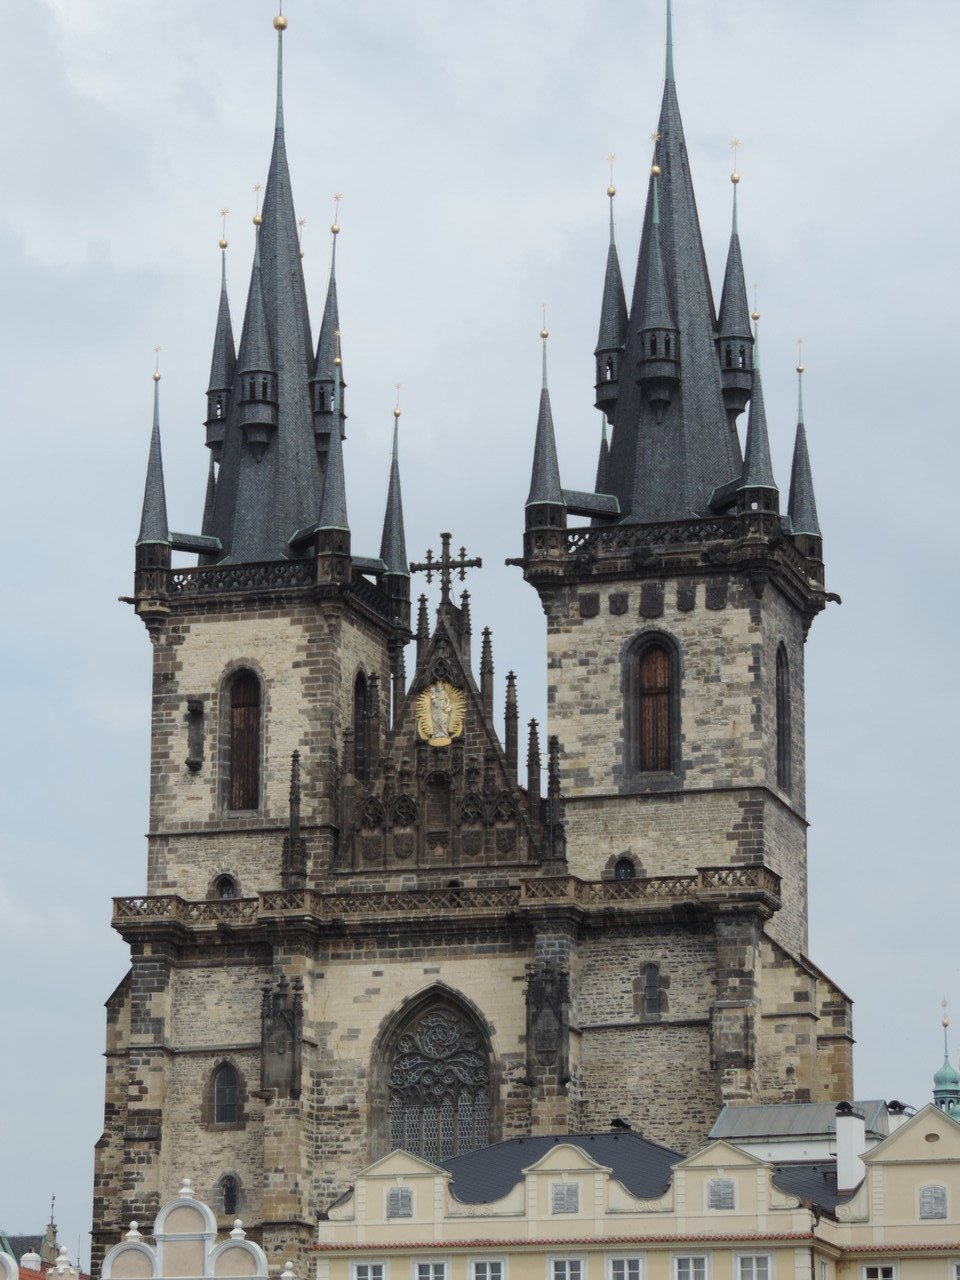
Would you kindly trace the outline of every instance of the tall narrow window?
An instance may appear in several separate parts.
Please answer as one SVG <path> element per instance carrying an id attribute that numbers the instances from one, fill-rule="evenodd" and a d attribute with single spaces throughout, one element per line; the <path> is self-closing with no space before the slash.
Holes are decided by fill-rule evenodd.
<path id="1" fill-rule="evenodd" d="M 230 687 L 230 759 L 229 806 L 231 810 L 253 810 L 258 808 L 260 801 L 261 711 L 261 687 L 257 677 L 252 671 L 242 670 L 234 678 Z"/>
<path id="2" fill-rule="evenodd" d="M 236 1069 L 227 1062 L 217 1070 L 214 1080 L 213 1095 L 213 1119 L 215 1124 L 236 1124 L 239 1119 L 239 1078 Z"/>
<path id="3" fill-rule="evenodd" d="M 776 737 L 777 785 L 782 791 L 789 792 L 791 787 L 791 709 L 789 664 L 785 648 L 782 643 L 778 648 L 776 658 Z"/>
<path id="4" fill-rule="evenodd" d="M 655 964 L 651 963 L 645 966 L 642 973 L 643 985 L 643 998 L 642 1011 L 644 1017 L 658 1017 L 661 1011 L 661 987 L 659 967 Z"/>
<path id="5" fill-rule="evenodd" d="M 353 731 L 354 735 L 354 775 L 360 781 L 367 781 L 369 766 L 369 735 L 368 690 L 366 677 L 362 671 L 356 675 L 354 687 Z"/>
<path id="6" fill-rule="evenodd" d="M 639 659 L 639 767 L 642 772 L 665 771 L 671 768 L 672 745 L 671 740 L 671 708 L 672 686 L 671 657 L 665 647 L 658 643 L 651 643 L 644 648 Z"/>
<path id="7" fill-rule="evenodd" d="M 224 1175 L 220 1184 L 222 1207 L 223 1214 L 232 1217 L 237 1214 L 239 1205 L 239 1184 L 237 1178 L 232 1175 Z"/>

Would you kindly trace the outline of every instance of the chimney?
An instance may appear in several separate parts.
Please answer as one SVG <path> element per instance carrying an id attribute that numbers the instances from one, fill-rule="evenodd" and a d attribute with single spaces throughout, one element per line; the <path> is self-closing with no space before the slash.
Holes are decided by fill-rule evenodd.
<path id="1" fill-rule="evenodd" d="M 909 1118 L 907 1105 L 897 1100 L 891 1100 L 886 1103 L 888 1119 L 888 1133 L 892 1134 L 894 1132 L 906 1122 Z"/>
<path id="2" fill-rule="evenodd" d="M 836 1108 L 836 1150 L 837 1184 L 839 1193 L 853 1191 L 862 1182 L 865 1175 L 865 1167 L 861 1158 L 866 1146 L 864 1116 L 848 1102 L 840 1102 Z"/>
<path id="3" fill-rule="evenodd" d="M 20 1257 L 19 1264 L 22 1270 L 40 1272 L 42 1268 L 40 1255 L 31 1248 Z"/>

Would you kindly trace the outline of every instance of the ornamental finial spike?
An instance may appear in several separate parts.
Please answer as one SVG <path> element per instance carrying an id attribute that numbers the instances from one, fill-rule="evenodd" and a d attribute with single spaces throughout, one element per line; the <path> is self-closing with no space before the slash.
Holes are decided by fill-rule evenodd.
<path id="1" fill-rule="evenodd" d="M 281 11 L 273 20 L 273 27 L 279 32 L 284 31 L 288 25 L 288 21 Z"/>
<path id="2" fill-rule="evenodd" d="M 616 158 L 615 153 L 611 153 L 606 157 L 610 167 L 610 181 L 607 190 L 607 195 L 612 199 L 616 193 L 616 189 L 614 183 L 614 174 L 613 169 Z"/>
<path id="3" fill-rule="evenodd" d="M 343 197 L 340 192 L 334 194 L 335 208 L 334 220 L 330 230 L 335 237 L 340 231 L 339 220 L 338 218 L 339 204 Z"/>
<path id="4" fill-rule="evenodd" d="M 260 214 L 260 192 L 262 188 L 262 184 L 258 182 L 254 184 L 253 189 L 255 193 L 255 214 L 252 221 L 255 226 L 260 226 L 262 223 L 262 217 Z"/>
<path id="5" fill-rule="evenodd" d="M 742 143 L 737 137 L 731 140 L 730 145 L 734 152 L 734 169 L 731 175 L 731 182 L 736 185 L 740 180 L 740 175 L 737 170 L 736 159 L 737 151 Z"/>
<path id="6" fill-rule="evenodd" d="M 802 361 L 802 353 L 803 339 L 797 339 L 798 353 L 798 362 L 796 368 L 796 372 L 802 375 L 805 367 Z"/>
<path id="7" fill-rule="evenodd" d="M 159 353 L 161 349 L 159 345 L 155 347 L 155 370 L 152 376 L 155 382 L 159 382 L 161 376 L 159 370 Z"/>
<path id="8" fill-rule="evenodd" d="M 400 392 L 402 388 L 402 383 L 396 383 L 395 388 L 397 393 L 396 400 L 396 404 L 393 413 L 396 420 L 401 416 L 400 403 Z"/>
<path id="9" fill-rule="evenodd" d="M 546 326 L 546 310 L 547 306 L 546 302 L 541 303 L 542 315 L 542 327 L 540 332 L 540 336 L 545 342 L 549 335 Z"/>
<path id="10" fill-rule="evenodd" d="M 229 213 L 229 209 L 225 207 L 220 210 L 222 221 L 222 231 L 221 238 L 219 242 L 219 247 L 224 251 L 228 246 L 228 242 L 226 238 L 226 218 Z"/>

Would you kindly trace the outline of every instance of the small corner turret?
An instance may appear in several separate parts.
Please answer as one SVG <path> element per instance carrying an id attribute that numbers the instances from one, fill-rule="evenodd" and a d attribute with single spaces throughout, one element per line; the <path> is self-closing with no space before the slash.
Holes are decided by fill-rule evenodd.
<path id="1" fill-rule="evenodd" d="M 608 158 L 611 165 L 611 179 L 607 191 L 609 202 L 610 239 L 607 256 L 597 345 L 594 352 L 596 365 L 595 406 L 606 416 L 611 416 L 617 404 L 628 319 L 626 302 L 615 237 L 614 208 L 615 187 L 613 183 L 612 167 L 614 159 L 612 155 Z"/>

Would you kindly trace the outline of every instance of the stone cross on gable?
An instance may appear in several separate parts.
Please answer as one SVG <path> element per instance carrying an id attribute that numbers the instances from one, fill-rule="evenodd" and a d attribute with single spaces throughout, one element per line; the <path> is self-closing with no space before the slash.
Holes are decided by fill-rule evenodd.
<path id="1" fill-rule="evenodd" d="M 442 551 L 438 559 L 430 549 L 426 552 L 425 561 L 421 563 L 410 563 L 410 572 L 425 571 L 428 584 L 432 582 L 433 573 L 439 574 L 441 585 L 441 604 L 448 604 L 450 600 L 450 584 L 453 574 L 459 572 L 460 581 L 464 580 L 466 568 L 482 567 L 482 558 L 468 559 L 464 547 L 460 548 L 459 556 L 453 557 L 450 553 L 451 534 L 447 532 L 441 532 Z"/>

